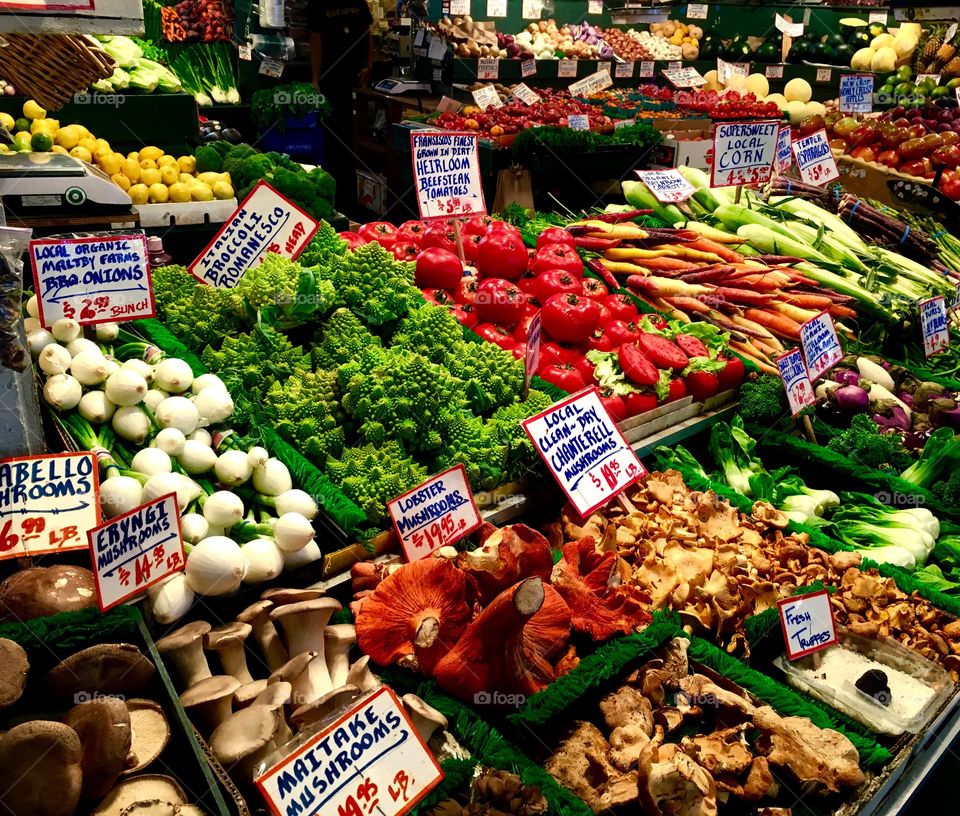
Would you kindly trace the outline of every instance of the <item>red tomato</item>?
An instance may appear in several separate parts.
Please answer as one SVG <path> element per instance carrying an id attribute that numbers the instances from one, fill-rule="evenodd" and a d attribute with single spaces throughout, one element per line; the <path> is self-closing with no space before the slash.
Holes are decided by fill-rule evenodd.
<path id="1" fill-rule="evenodd" d="M 415 284 L 422 288 L 440 288 L 453 291 L 459 288 L 463 275 L 463 267 L 458 256 L 450 251 L 437 247 L 431 247 L 421 251 L 416 257 L 415 278 Z"/>
<path id="2" fill-rule="evenodd" d="M 606 331 L 602 328 L 598 328 L 586 339 L 585 344 L 587 350 L 609 351 L 613 349 L 615 345 L 612 339 Z"/>
<path id="3" fill-rule="evenodd" d="M 662 330 L 668 328 L 668 321 L 662 315 L 655 313 L 649 313 L 642 316 L 649 320 L 651 325 L 658 330 Z"/>
<path id="4" fill-rule="evenodd" d="M 512 326 L 524 316 L 526 301 L 522 293 L 513 282 L 500 278 L 487 278 L 479 284 L 474 305 L 479 318 L 483 322 L 499 323 Z"/>
<path id="5" fill-rule="evenodd" d="M 682 379 L 676 378 L 670 379 L 668 395 L 664 402 L 666 403 L 678 400 L 684 398 L 687 394 L 685 385 Z"/>
<path id="6" fill-rule="evenodd" d="M 462 228 L 463 235 L 483 235 L 487 228 L 494 220 L 488 216 L 474 216 L 464 222 Z"/>
<path id="7" fill-rule="evenodd" d="M 726 362 L 726 366 L 717 375 L 719 383 L 719 391 L 725 391 L 739 387 L 743 381 L 745 376 L 745 370 L 744 363 L 737 357 L 736 356 L 718 358 Z"/>
<path id="8" fill-rule="evenodd" d="M 498 220 L 490 220 L 484 232 L 484 235 L 501 234 L 508 234 L 516 238 L 522 242 L 522 234 L 517 227 L 504 221 Z"/>
<path id="9" fill-rule="evenodd" d="M 544 367 L 538 372 L 538 376 L 545 381 L 568 393 L 572 393 L 583 389 L 587 384 L 577 368 L 568 363 L 566 364 L 551 364 Z"/>
<path id="10" fill-rule="evenodd" d="M 448 307 L 454 306 L 455 304 L 449 291 L 443 288 L 425 288 L 422 292 L 423 296 L 427 303 Z"/>
<path id="11" fill-rule="evenodd" d="M 506 350 L 510 351 L 516 346 L 516 342 L 508 328 L 504 326 L 487 322 L 482 322 L 474 325 L 472 331 L 486 341 L 493 343 Z"/>
<path id="12" fill-rule="evenodd" d="M 585 296 L 602 302 L 609 295 L 609 291 L 606 285 L 601 281 L 595 278 L 585 277 L 582 284 L 583 288 L 583 293 Z"/>
<path id="13" fill-rule="evenodd" d="M 540 367 L 553 364 L 573 364 L 578 358 L 582 356 L 579 351 L 555 342 L 547 340 L 541 342 L 540 357 Z"/>
<path id="14" fill-rule="evenodd" d="M 626 411 L 627 417 L 633 417 L 651 410 L 655 409 L 657 405 L 657 399 L 655 394 L 649 393 L 630 392 L 622 396 Z"/>
<path id="15" fill-rule="evenodd" d="M 719 380 L 716 375 L 705 371 L 695 371 L 688 374 L 684 379 L 684 383 L 686 388 L 686 392 L 691 395 L 696 402 L 702 402 L 717 394 L 719 390 Z"/>
<path id="16" fill-rule="evenodd" d="M 542 308 L 542 327 L 552 339 L 577 345 L 586 340 L 600 324 L 601 310 L 597 302 L 576 294 L 556 294 L 547 299 Z"/>
<path id="17" fill-rule="evenodd" d="M 627 413 L 624 401 L 620 396 L 607 389 L 600 388 L 600 401 L 613 420 L 618 423 L 627 418 Z"/>
<path id="18" fill-rule="evenodd" d="M 533 296 L 536 285 L 537 277 L 527 272 L 516 282 L 518 287 L 525 293 Z"/>
<path id="19" fill-rule="evenodd" d="M 452 310 L 455 317 L 460 324 L 468 328 L 472 328 L 479 321 L 475 310 L 472 304 L 463 304 L 459 303 L 454 305 Z"/>
<path id="20" fill-rule="evenodd" d="M 422 248 L 436 247 L 445 249 L 453 253 L 457 253 L 457 247 L 454 229 L 453 230 L 452 221 L 445 221 L 444 220 L 431 222 L 424 230 L 420 242 Z"/>
<path id="21" fill-rule="evenodd" d="M 468 236 L 464 235 L 462 238 L 462 242 L 465 258 L 471 265 L 475 265 L 479 254 L 479 243 L 482 238 L 480 235 L 472 235 Z"/>
<path id="22" fill-rule="evenodd" d="M 543 303 L 553 294 L 564 293 L 582 294 L 582 285 L 580 279 L 560 269 L 551 269 L 537 275 L 530 289 L 530 293 Z"/>
<path id="23" fill-rule="evenodd" d="M 638 325 L 634 321 L 627 322 L 623 320 L 612 320 L 606 324 L 605 331 L 616 347 L 629 343 L 636 343 L 640 336 L 641 331 Z"/>
<path id="24" fill-rule="evenodd" d="M 529 326 L 536 314 L 534 311 L 533 313 L 524 315 L 518 322 L 514 329 L 513 336 L 519 342 L 526 342 L 529 332 Z"/>
<path id="25" fill-rule="evenodd" d="M 608 296 L 602 303 L 610 310 L 612 317 L 626 322 L 637 321 L 639 314 L 638 310 L 633 300 L 628 295 L 621 293 L 616 293 Z"/>
<path id="26" fill-rule="evenodd" d="M 960 178 L 956 177 L 949 179 L 945 177 L 941 182 L 940 189 L 947 197 L 954 201 L 960 201 Z"/>
<path id="27" fill-rule="evenodd" d="M 583 278 L 584 272 L 584 265 L 574 248 L 563 244 L 552 244 L 543 247 L 537 251 L 531 266 L 531 270 L 538 275 L 550 269 L 558 269 L 568 272 L 578 278 Z"/>
<path id="28" fill-rule="evenodd" d="M 419 248 L 417 244 L 410 242 L 398 242 L 394 243 L 390 249 L 395 258 L 400 261 L 415 261 L 419 252 Z"/>
<path id="29" fill-rule="evenodd" d="M 521 239 L 505 231 L 493 231 L 489 230 L 478 245 L 477 268 L 481 277 L 503 278 L 510 280 L 518 280 L 527 269 L 528 261 L 526 250 Z"/>
<path id="30" fill-rule="evenodd" d="M 427 226 L 425 222 L 417 220 L 409 220 L 401 225 L 397 230 L 396 240 L 399 242 L 407 242 L 419 244 L 422 239 L 425 230 Z"/>
<path id="31" fill-rule="evenodd" d="M 651 386 L 657 384 L 659 377 L 659 372 L 657 366 L 635 345 L 631 343 L 625 343 L 618 347 L 618 361 L 627 379 L 632 383 L 642 386 Z"/>
<path id="32" fill-rule="evenodd" d="M 455 293 L 455 298 L 459 303 L 470 304 L 474 304 L 479 284 L 479 279 L 474 275 L 469 275 L 462 278 Z"/>
<path id="33" fill-rule="evenodd" d="M 358 230 L 358 234 L 368 242 L 375 241 L 389 250 L 396 241 L 397 228 L 393 224 L 382 222 L 372 222 L 361 226 Z"/>
<path id="34" fill-rule="evenodd" d="M 575 248 L 575 238 L 565 229 L 557 227 L 548 227 L 538 236 L 536 244 L 537 251 L 544 246 L 555 244 L 564 244 Z"/>
<path id="35" fill-rule="evenodd" d="M 510 351 L 517 360 L 525 361 L 526 357 L 527 346 L 527 342 L 518 342 Z"/>
<path id="36" fill-rule="evenodd" d="M 345 231 L 339 233 L 339 237 L 347 243 L 348 249 L 352 250 L 369 242 L 358 234 L 354 232 Z"/>
<path id="37" fill-rule="evenodd" d="M 581 355 L 574 360 L 572 364 L 580 373 L 586 384 L 592 384 L 594 381 L 595 367 L 593 363 L 587 359 L 585 355 Z"/>

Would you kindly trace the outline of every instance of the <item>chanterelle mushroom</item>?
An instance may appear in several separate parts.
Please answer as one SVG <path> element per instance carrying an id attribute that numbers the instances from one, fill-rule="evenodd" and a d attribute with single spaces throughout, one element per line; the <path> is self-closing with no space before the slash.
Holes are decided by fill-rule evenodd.
<path id="1" fill-rule="evenodd" d="M 72 816 L 80 799 L 82 780 L 80 740 L 72 728 L 61 723 L 41 720 L 34 720 L 15 726 L 0 736 L 0 802 L 12 814 L 19 816 Z"/>
<path id="2" fill-rule="evenodd" d="M 5 708 L 17 702 L 22 695 L 26 686 L 29 663 L 27 655 L 23 648 L 16 642 L 5 638 L 0 638 L 0 709 Z"/>
<path id="3" fill-rule="evenodd" d="M 157 649 L 165 661 L 169 659 L 179 675 L 183 689 L 187 689 L 196 683 L 211 676 L 211 672 L 203 650 L 203 638 L 212 628 L 210 624 L 204 621 L 196 621 L 180 628 L 160 639 L 156 644 Z"/>
<path id="4" fill-rule="evenodd" d="M 98 799 L 106 794 L 114 785 L 126 765 L 132 741 L 131 719 L 127 708 L 121 699 L 108 697 L 100 697 L 75 705 L 64 718 L 64 723 L 75 731 L 81 743 L 82 792 L 83 799 Z"/>

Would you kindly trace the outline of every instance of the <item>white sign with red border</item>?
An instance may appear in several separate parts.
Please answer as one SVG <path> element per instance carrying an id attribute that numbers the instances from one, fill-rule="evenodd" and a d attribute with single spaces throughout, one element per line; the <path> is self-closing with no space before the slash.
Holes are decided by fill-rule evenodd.
<path id="1" fill-rule="evenodd" d="M 529 388 L 533 377 L 539 368 L 542 333 L 540 312 L 538 311 L 529 324 L 527 334 L 525 358 L 525 393 L 529 393 Z"/>
<path id="2" fill-rule="evenodd" d="M 690 184 L 676 168 L 665 170 L 635 171 L 640 181 L 648 187 L 658 201 L 665 203 L 678 203 L 688 200 L 697 190 Z"/>
<path id="3" fill-rule="evenodd" d="M 639 74 L 639 78 L 651 78 L 654 76 L 655 68 L 655 61 L 641 61 L 640 65 Z"/>
<path id="4" fill-rule="evenodd" d="M 822 186 L 838 178 L 840 174 L 829 144 L 825 129 L 821 129 L 809 135 L 793 141 L 792 148 L 802 181 L 817 186 Z"/>
<path id="5" fill-rule="evenodd" d="M 739 62 L 733 63 L 717 58 L 717 79 L 719 83 L 725 85 L 732 76 L 737 75 L 747 77 L 750 72 L 750 62 Z"/>
<path id="6" fill-rule="evenodd" d="M 184 570 L 185 560 L 180 525 L 180 515 L 175 494 L 168 494 L 113 519 L 87 532 L 99 608 L 103 612 L 139 594 L 168 576 Z"/>
<path id="7" fill-rule="evenodd" d="M 777 65 L 766 65 L 764 71 L 764 76 L 769 79 L 782 79 L 784 75 L 784 67 L 781 63 Z"/>
<path id="8" fill-rule="evenodd" d="M 87 548 L 87 532 L 100 524 L 98 469 L 94 453 L 85 452 L 49 454 L 27 457 L 0 459 L 0 560 L 12 558 L 55 554 Z"/>
<path id="9" fill-rule="evenodd" d="M 950 341 L 946 300 L 944 296 L 936 296 L 919 302 L 919 307 L 925 357 L 928 358 L 942 351 L 949 346 Z"/>
<path id="10" fill-rule="evenodd" d="M 571 396 L 541 413 L 522 421 L 524 429 L 559 484 L 580 515 L 586 517 L 594 510 L 611 500 L 642 477 L 647 472 L 603 405 L 597 387 L 592 387 Z"/>
<path id="11" fill-rule="evenodd" d="M 481 526 L 482 521 L 469 485 L 464 465 L 460 464 L 433 476 L 423 483 L 388 502 L 387 507 L 392 519 L 396 533 L 408 560 L 412 562 L 428 556 L 440 547 L 452 545 Z"/>
<path id="12" fill-rule="evenodd" d="M 142 234 L 92 236 L 79 238 L 50 238 L 30 240 L 29 251 L 41 325 L 48 328 L 58 319 L 69 318 L 86 325 L 108 322 L 119 322 L 151 317 L 156 314 L 149 272 L 146 236 Z"/>
<path id="13" fill-rule="evenodd" d="M 443 772 L 419 736 L 403 706 L 392 689 L 384 686 L 356 703 L 332 724 L 320 731 L 295 751 L 254 781 L 274 816 L 287 816 L 291 813 L 354 816 L 403 816 L 444 778 Z"/>
<path id="14" fill-rule="evenodd" d="M 499 76 L 499 59 L 493 58 L 482 58 L 478 60 L 477 69 L 477 79 L 484 80 L 497 79 Z"/>
<path id="15" fill-rule="evenodd" d="M 706 84 L 706 79 L 698 72 L 696 68 L 688 66 L 684 67 L 669 68 L 662 70 L 663 76 L 676 88 L 685 88 L 700 87 Z M 641 72 L 641 77 L 646 75 Z"/>
<path id="16" fill-rule="evenodd" d="M 420 214 L 421 219 L 469 217 L 486 214 L 480 171 L 477 134 L 440 131 L 415 132 L 411 133 L 411 153 Z"/>
<path id="17" fill-rule="evenodd" d="M 531 58 L 532 59 L 526 59 L 521 62 L 521 76 L 525 78 L 536 75 L 536 60 Z"/>
<path id="18" fill-rule="evenodd" d="M 632 61 L 617 62 L 614 67 L 614 73 L 616 78 L 632 78 L 633 76 L 635 63 Z"/>
<path id="19" fill-rule="evenodd" d="M 579 130 L 584 131 L 589 130 L 590 126 L 588 114 L 570 114 L 567 118 L 568 127 L 573 130 Z"/>
<path id="20" fill-rule="evenodd" d="M 777 150 L 779 123 L 775 121 L 715 123 L 713 134 L 713 157 L 711 186 L 718 187 L 745 184 L 760 184 L 770 180 Z"/>
<path id="21" fill-rule="evenodd" d="M 810 380 L 814 382 L 839 362 L 843 357 L 843 351 L 832 317 L 826 310 L 800 326 L 800 337 L 804 358 Z"/>
<path id="22" fill-rule="evenodd" d="M 777 173 L 782 175 L 787 173 L 791 168 L 793 163 L 792 140 L 792 133 L 789 125 L 783 124 L 778 132 L 775 165 L 775 169 Z"/>
<path id="23" fill-rule="evenodd" d="M 519 83 L 511 88 L 511 94 L 526 105 L 530 106 L 541 102 L 541 97 L 527 85 L 524 83 Z"/>
<path id="24" fill-rule="evenodd" d="M 777 605 L 788 658 L 795 660 L 839 643 L 829 592 L 823 590 L 818 592 L 795 596 L 778 601 Z"/>
<path id="25" fill-rule="evenodd" d="M 493 85 L 485 85 L 476 89 L 471 92 L 475 103 L 482 111 L 486 111 L 489 107 L 498 108 L 503 107 L 503 103 L 497 90 Z"/>
<path id="26" fill-rule="evenodd" d="M 708 4 L 692 3 L 687 5 L 686 15 L 687 19 L 707 20 L 708 15 Z"/>
<path id="27" fill-rule="evenodd" d="M 218 288 L 233 288 L 248 269 L 258 266 L 269 251 L 294 261 L 301 254 L 319 227 L 319 222 L 264 181 L 260 180 L 199 256 L 187 270 L 202 282 Z"/>
<path id="28" fill-rule="evenodd" d="M 791 415 L 795 417 L 806 407 L 816 402 L 815 392 L 800 350 L 795 348 L 776 358 L 776 362 L 791 411 Z"/>

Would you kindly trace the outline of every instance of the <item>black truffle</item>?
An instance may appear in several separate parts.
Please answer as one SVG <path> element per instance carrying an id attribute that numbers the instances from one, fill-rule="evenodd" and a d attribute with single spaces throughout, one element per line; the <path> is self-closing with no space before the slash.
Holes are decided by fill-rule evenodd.
<path id="1" fill-rule="evenodd" d="M 865 672 L 855 683 L 856 688 L 879 703 L 885 706 L 889 706 L 892 699 L 892 694 L 888 684 L 888 678 L 884 671 L 877 669 L 870 669 Z"/>

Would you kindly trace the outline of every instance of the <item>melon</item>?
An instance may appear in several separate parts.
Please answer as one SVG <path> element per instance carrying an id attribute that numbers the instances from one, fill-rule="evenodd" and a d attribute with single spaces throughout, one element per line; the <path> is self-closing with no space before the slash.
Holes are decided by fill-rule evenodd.
<path id="1" fill-rule="evenodd" d="M 870 70 L 879 73 L 887 73 L 893 71 L 896 65 L 897 59 L 897 52 L 891 47 L 887 46 L 879 48 L 873 56 L 871 61 Z"/>
<path id="2" fill-rule="evenodd" d="M 892 46 L 896 53 L 898 58 L 902 58 L 909 57 L 918 46 L 918 40 L 910 35 L 904 35 L 900 34 L 894 40 Z"/>
<path id="3" fill-rule="evenodd" d="M 798 101 L 787 101 L 785 107 L 785 111 L 788 115 L 790 124 L 794 126 L 800 124 L 807 116 L 806 103 Z"/>
<path id="4" fill-rule="evenodd" d="M 784 89 L 784 97 L 789 102 L 795 102 L 805 103 L 811 100 L 812 94 L 812 89 L 810 85 L 806 80 L 799 78 L 794 78 L 787 83 Z"/>
<path id="5" fill-rule="evenodd" d="M 895 39 L 894 36 L 888 33 L 883 33 L 875 36 L 871 43 L 871 47 L 876 51 L 877 51 L 885 47 L 891 47 Z"/>
<path id="6" fill-rule="evenodd" d="M 920 23 L 912 22 L 904 22 L 900 24 L 897 36 L 904 36 L 908 35 L 915 39 L 919 40 L 922 33 L 922 27 Z"/>
<path id="7" fill-rule="evenodd" d="M 825 105 L 816 101 L 811 101 L 806 104 L 806 112 L 808 117 L 813 116 L 825 116 L 827 111 Z"/>
<path id="8" fill-rule="evenodd" d="M 875 52 L 872 48 L 864 47 L 855 52 L 851 60 L 851 69 L 859 71 L 866 71 L 870 69 Z"/>
<path id="9" fill-rule="evenodd" d="M 765 97 L 769 92 L 769 83 L 765 76 L 759 73 L 755 73 L 749 75 L 746 79 L 745 86 L 746 90 L 759 98 Z"/>
<path id="10" fill-rule="evenodd" d="M 739 74 L 732 74 L 727 80 L 725 86 L 727 90 L 742 92 L 746 89 L 747 78 Z"/>
<path id="11" fill-rule="evenodd" d="M 765 102 L 771 102 L 775 104 L 782 110 L 786 107 L 787 101 L 783 95 L 778 93 L 774 93 L 767 96 L 766 95 Z"/>

